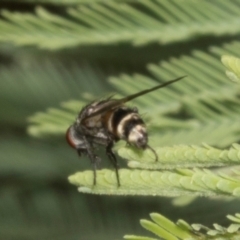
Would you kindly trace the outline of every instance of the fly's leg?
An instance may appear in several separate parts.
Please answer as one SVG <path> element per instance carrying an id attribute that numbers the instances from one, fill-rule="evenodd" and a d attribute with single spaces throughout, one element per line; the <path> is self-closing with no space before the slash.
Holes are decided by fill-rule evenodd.
<path id="1" fill-rule="evenodd" d="M 101 159 L 96 155 L 95 155 L 91 145 L 85 136 L 83 136 L 83 138 L 85 145 L 85 149 L 83 150 L 84 149 L 79 149 L 77 150 L 80 157 L 82 153 L 88 154 L 87 155 L 90 159 L 91 163 L 93 166 L 93 175 L 94 173 L 93 185 L 96 185 L 96 180 L 97 176 L 96 171 L 99 166 Z"/>
<path id="2" fill-rule="evenodd" d="M 116 157 L 112 150 L 113 145 L 113 141 L 112 141 L 107 145 L 106 149 L 106 153 L 108 156 L 115 169 L 117 181 L 118 187 L 120 187 L 120 182 L 118 170 L 119 167 L 117 161 Z"/>

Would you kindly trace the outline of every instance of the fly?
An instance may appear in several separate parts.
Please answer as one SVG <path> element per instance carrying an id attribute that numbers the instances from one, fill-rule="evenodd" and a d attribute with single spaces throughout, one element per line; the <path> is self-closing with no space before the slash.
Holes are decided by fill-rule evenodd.
<path id="1" fill-rule="evenodd" d="M 101 160 L 94 152 L 94 145 L 101 145 L 105 146 L 107 156 L 113 165 L 115 169 L 118 186 L 120 186 L 120 183 L 118 171 L 118 165 L 116 157 L 112 150 L 114 143 L 120 140 L 124 140 L 130 145 L 134 146 L 141 149 L 150 149 L 155 156 L 155 160 L 157 161 L 158 157 L 154 149 L 148 145 L 148 136 L 145 124 L 138 112 L 137 107 L 131 108 L 124 105 L 127 102 L 138 97 L 166 86 L 180 80 L 186 76 L 183 76 L 167 82 L 120 99 L 113 99 L 111 97 L 101 101 L 95 101 L 85 106 L 78 115 L 76 120 L 68 129 L 66 133 L 66 138 L 68 143 L 77 150 L 79 156 L 83 155 L 87 155 L 93 165 L 94 175 L 93 184 L 96 185 L 96 172 Z"/>

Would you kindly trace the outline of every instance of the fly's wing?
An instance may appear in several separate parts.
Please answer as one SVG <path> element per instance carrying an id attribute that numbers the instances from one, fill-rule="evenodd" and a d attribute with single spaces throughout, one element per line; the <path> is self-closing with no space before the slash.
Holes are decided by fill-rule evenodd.
<path id="1" fill-rule="evenodd" d="M 158 85 L 152 88 L 147 89 L 134 94 L 128 96 L 121 99 L 110 99 L 106 101 L 104 101 L 98 106 L 96 106 L 95 111 L 94 111 L 83 119 L 84 120 L 85 120 L 103 113 L 109 110 L 111 110 L 120 106 L 127 102 L 136 98 L 143 95 L 156 90 L 164 87 L 178 81 L 182 79 L 187 76 L 183 76 L 169 81 L 165 83 Z"/>

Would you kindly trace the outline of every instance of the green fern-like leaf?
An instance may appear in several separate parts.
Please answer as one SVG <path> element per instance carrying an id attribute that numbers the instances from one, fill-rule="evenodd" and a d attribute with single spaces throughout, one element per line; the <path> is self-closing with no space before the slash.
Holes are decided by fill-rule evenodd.
<path id="1" fill-rule="evenodd" d="M 232 83 L 227 81 L 223 74 L 223 68 L 218 58 L 214 57 L 213 54 L 207 54 L 199 51 L 195 51 L 192 56 L 184 56 L 179 59 L 174 59 L 168 62 L 162 62 L 158 65 L 154 64 L 149 64 L 149 70 L 155 77 L 153 78 L 138 74 L 131 76 L 124 74 L 117 77 L 111 77 L 110 82 L 113 86 L 125 95 L 156 85 L 156 77 L 159 82 L 163 79 L 170 79 L 187 73 L 187 78 L 176 84 L 160 91 L 156 91 L 141 98 L 134 100 L 134 105 L 138 106 L 151 129 L 150 129 L 150 141 L 153 146 L 167 146 L 174 144 L 200 144 L 203 142 L 220 147 L 226 147 L 239 140 L 239 134 L 236 133 L 240 131 L 238 121 L 240 112 L 238 95 L 240 90 Z M 71 102 L 63 104 L 68 106 L 63 109 L 66 114 L 66 118 L 58 119 L 59 110 L 51 110 L 45 117 L 45 114 L 38 114 L 29 119 L 34 125 L 29 127 L 29 131 L 39 136 L 51 133 L 58 134 L 63 134 L 68 126 L 72 123 L 80 109 L 88 102 Z M 218 50 L 222 52 L 234 51 L 239 52 L 240 46 L 234 43 L 228 46 L 229 50 L 223 48 Z M 179 115 L 183 112 L 187 113 L 189 119 L 173 118 L 167 115 L 172 114 Z M 218 49 L 213 49 L 215 54 Z M 149 106 L 151 106 L 151 110 L 149 112 Z M 61 121 L 59 126 L 56 125 Z"/>
<path id="2" fill-rule="evenodd" d="M 153 109 L 146 116 L 156 133 L 151 134 L 150 143 L 156 151 L 159 157 L 159 162 L 154 162 L 154 157 L 151 151 L 134 151 L 128 147 L 117 147 L 118 154 L 124 158 L 130 160 L 129 166 L 134 168 L 153 169 L 170 169 L 218 166 L 227 166 L 239 163 L 239 145 L 234 143 L 230 149 L 223 149 L 215 148 L 206 144 L 202 147 L 198 146 L 178 145 L 172 146 L 177 143 L 184 143 L 199 144 L 206 139 L 208 143 L 223 147 L 229 146 L 233 142 L 239 141 L 239 109 L 238 89 L 224 78 L 223 71 L 220 61 L 211 54 L 207 54 L 197 51 L 191 57 L 187 56 L 162 63 L 158 66 L 153 64 L 149 65 L 150 72 L 159 80 L 173 78 L 170 69 L 174 69 L 174 75 L 188 74 L 188 78 L 168 88 L 163 89 L 160 95 L 157 91 L 133 101 L 144 113 L 150 105 Z M 80 191 L 84 192 L 100 194 L 158 195 L 165 196 L 196 195 L 212 196 L 217 195 L 239 196 L 239 187 L 237 177 L 231 178 L 231 174 L 225 176 L 203 171 L 184 171 L 184 174 L 171 171 L 157 172 L 138 170 L 120 170 L 121 188 L 116 188 L 116 177 L 113 171 L 104 170 L 97 173 L 98 179 L 98 185 L 92 189 L 92 171 L 78 173 L 70 177 L 70 181 L 80 187 Z M 74 120 L 78 112 L 85 103 L 76 101 L 72 101 L 63 104 L 63 110 L 51 109 L 46 113 L 40 113 L 30 118 L 32 125 L 28 129 L 29 133 L 39 137 L 46 136 L 50 134 L 63 135 L 67 128 Z M 132 76 L 124 75 L 110 78 L 110 82 L 125 95 L 132 93 L 131 89 L 138 91 L 155 84 L 153 78 L 137 74 Z M 180 118 L 182 110 L 189 114 L 189 120 L 183 122 Z M 218 54 L 219 49 L 213 48 L 213 53 Z M 177 117 L 172 118 L 168 115 L 174 113 Z M 233 49 L 237 45 L 233 43 Z"/>
<path id="3" fill-rule="evenodd" d="M 133 168 L 152 169 L 166 169 L 181 168 L 198 167 L 202 167 L 221 166 L 238 164 L 240 160 L 240 146 L 237 144 L 233 144 L 229 150 L 225 149 L 225 150 L 214 148 L 206 144 L 202 147 L 198 146 L 191 146 L 183 145 L 167 147 L 156 147 L 155 150 L 158 156 L 159 160 L 156 162 L 152 153 L 150 150 L 142 151 L 135 151 L 131 148 L 120 148 L 117 153 L 122 157 L 129 160 L 128 166 Z"/>
<path id="4" fill-rule="evenodd" d="M 64 5 L 81 4 L 87 4 L 97 2 L 106 2 L 106 0 L 21 0 L 20 4 L 21 3 L 25 3 L 26 2 L 28 3 L 39 4 L 43 3 L 48 4 L 54 4 L 59 5 L 63 4 Z M 123 2 L 128 2 L 131 0 L 116 0 L 114 1 Z M 14 2 L 14 0 L 5 0 L 5 2 Z M 108 0 L 110 1 L 112 0 Z"/>
<path id="5" fill-rule="evenodd" d="M 240 82 L 240 59 L 233 56 L 229 56 L 225 55 L 222 58 L 222 62 L 228 70 L 227 69 L 226 74 L 232 81 L 236 82 Z"/>
<path id="6" fill-rule="evenodd" d="M 31 122 L 35 124 L 31 126 L 28 129 L 28 133 L 32 135 L 33 136 L 40 137 L 52 135 L 59 135 L 59 134 L 63 135 L 66 131 L 66 130 L 71 124 L 75 118 L 76 117 L 76 113 L 80 110 L 82 105 L 84 104 L 78 101 L 68 101 L 67 103 L 63 103 L 62 105 L 64 109 L 65 110 L 54 109 L 50 109 L 45 113 L 38 113 L 28 119 Z"/>
<path id="7" fill-rule="evenodd" d="M 165 217 L 160 214 L 156 213 L 151 213 L 150 216 L 152 221 L 147 220 L 143 219 L 139 221 L 142 227 L 160 237 L 156 239 L 177 240 L 200 240 L 198 239 L 207 240 L 236 240 L 240 238 L 240 231 L 239 233 L 240 224 L 234 224 L 236 223 L 231 224 L 228 228 L 223 227 L 217 224 L 213 224 L 214 228 L 215 229 L 211 229 L 203 225 L 199 224 L 192 224 L 191 226 L 186 222 L 182 220 L 178 220 L 177 223 L 174 223 Z M 142 236 L 138 236 L 126 235 L 123 239 L 134 240 L 139 240 L 146 239 Z M 234 216 L 228 216 L 232 220 L 234 217 L 239 223 L 239 213 Z M 152 240 L 157 238 L 149 238 L 145 238 Z"/>
<path id="8" fill-rule="evenodd" d="M 70 66 L 66 68 L 62 62 L 57 59 L 53 61 L 46 60 L 39 64 L 35 60 L 29 59 L 18 63 L 18 65 L 2 68 L 0 72 L 0 93 L 1 97 L 0 106 L 3 109 L 8 109 L 8 111 L 0 111 L 0 117 L 2 121 L 11 122 L 15 124 L 21 124 L 25 123 L 28 116 L 41 109 L 52 107 L 51 109 L 58 106 L 60 101 L 72 99 L 84 99 L 89 101 L 89 96 L 85 96 L 85 92 L 92 91 L 90 93 L 100 97 L 102 96 L 98 94 L 107 90 L 107 84 L 103 84 L 102 80 L 107 77 L 98 69 L 86 64 L 79 67 L 75 61 L 69 62 Z M 76 103 L 73 101 L 69 101 L 69 108 L 63 108 L 67 109 L 66 116 L 69 112 L 73 112 L 71 121 L 66 120 L 65 116 L 62 116 L 65 121 L 65 126 L 60 126 L 61 132 L 76 118 L 76 114 L 81 108 L 81 101 L 76 108 Z M 57 124 L 64 120 L 58 119 L 57 121 L 58 115 L 56 114 L 53 127 L 59 128 Z M 21 56 L 16 56 L 16 61 L 21 61 Z M 61 110 L 57 109 L 53 111 L 59 112 Z M 46 126 L 51 132 L 52 130 Z M 17 102 L 17 104 L 12 103 Z"/>
<path id="9" fill-rule="evenodd" d="M 240 196 L 240 189 L 239 172 L 235 172 L 235 177 L 220 172 L 216 174 L 205 169 L 201 170 L 199 169 L 191 170 L 181 169 L 173 171 L 160 171 L 138 170 L 131 170 L 123 169 L 119 170 L 119 174 L 121 186 L 117 187 L 117 179 L 114 171 L 104 169 L 104 170 L 97 171 L 97 185 L 93 186 L 93 175 L 92 171 L 79 172 L 69 177 L 69 182 L 79 187 L 78 190 L 85 193 L 100 194 L 123 195 L 164 196 L 179 196 L 183 195 L 204 196 Z"/>
<path id="10" fill-rule="evenodd" d="M 222 35 L 239 33 L 238 20 L 239 5 L 233 1 L 229 2 L 221 1 L 214 2 L 204 1 L 172 1 L 144 0 L 132 2 L 109 1 L 100 3 L 94 2 L 87 4 L 81 4 L 77 7 L 66 9 L 68 16 L 64 17 L 50 12 L 45 9 L 38 7 L 35 15 L 26 13 L 11 12 L 4 10 L 1 15 L 6 19 L 0 21 L 0 30 L 1 32 L 0 41 L 5 42 L 11 42 L 17 45 L 35 45 L 42 48 L 53 49 L 57 49 L 66 47 L 70 48 L 79 45 L 106 44 L 110 44 L 122 42 L 129 42 L 135 45 L 141 45 L 156 42 L 163 44 L 195 38 L 200 35 Z M 223 17 L 223 7 L 224 9 L 224 20 Z M 213 10 L 215 14 L 212 14 Z"/>

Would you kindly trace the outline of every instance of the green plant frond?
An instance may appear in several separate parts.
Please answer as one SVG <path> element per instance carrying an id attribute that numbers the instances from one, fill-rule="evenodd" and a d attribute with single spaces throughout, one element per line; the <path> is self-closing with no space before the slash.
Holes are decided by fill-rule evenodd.
<path id="1" fill-rule="evenodd" d="M 165 217 L 161 215 L 156 213 L 151 213 L 153 214 L 150 214 L 151 219 L 155 222 L 155 224 L 165 229 L 169 232 L 170 229 L 174 231 L 171 231 L 176 237 L 184 239 L 190 238 L 193 235 L 191 234 L 192 233 L 185 231 L 190 229 L 190 225 L 189 227 L 188 225 L 186 229 L 186 224 L 185 224 L 183 229 L 182 230 L 181 225 L 179 226 L 175 224 L 171 221 Z M 140 223 L 145 228 L 144 224 L 142 221 L 144 221 L 143 219 Z M 148 229 L 151 230 L 153 229 Z"/>
<path id="2" fill-rule="evenodd" d="M 157 224 L 155 224 L 147 220 L 140 220 L 140 223 L 145 229 L 150 231 L 156 235 L 160 236 L 158 237 L 163 237 L 163 239 L 179 240 L 178 239 L 178 238 L 173 235 L 173 234 L 168 231 L 167 232 L 164 228 L 160 228 Z"/>
<path id="3" fill-rule="evenodd" d="M 236 214 L 234 215 L 236 216 L 228 215 L 227 218 L 229 219 L 235 223 L 236 223 L 240 224 L 240 214 L 238 213 Z"/>
<path id="4" fill-rule="evenodd" d="M 150 216 L 152 221 L 147 220 L 143 219 L 140 221 L 141 226 L 150 232 L 160 237 L 160 239 L 173 240 L 197 240 L 201 239 L 205 240 L 236 240 L 240 238 L 240 234 L 239 230 L 240 226 L 239 224 L 231 224 L 228 228 L 221 226 L 217 224 L 213 224 L 214 229 L 210 229 L 210 228 L 200 224 L 192 224 L 191 226 L 186 222 L 182 220 L 179 220 L 175 223 L 174 223 L 162 215 L 157 213 L 151 213 Z M 145 238 L 143 236 L 139 236 L 125 235 L 124 238 L 131 240 L 140 240 Z"/>
<path id="5" fill-rule="evenodd" d="M 0 70 L 0 93 L 1 97 L 0 106 L 3 109 L 8 108 L 8 111 L 0 111 L 0 119 L 7 122 L 13 122 L 18 125 L 26 123 L 26 119 L 29 115 L 46 108 L 58 106 L 60 102 L 75 98 L 76 99 L 85 99 L 84 94 L 87 91 L 96 96 L 101 97 L 100 92 L 104 92 L 108 89 L 106 81 L 102 81 L 107 77 L 98 68 L 94 68 L 90 65 L 86 65 L 78 66 L 76 62 L 69 62 L 69 66 L 64 65 L 64 64 L 56 59 L 53 61 L 46 60 L 41 62 L 40 64 L 30 59 L 29 61 L 24 60 L 17 65 L 13 65 L 8 67 L 2 67 Z M 72 123 L 80 109 L 80 107 L 75 113 L 71 121 Z M 58 128 L 57 123 L 62 120 L 55 119 L 56 124 L 55 127 Z M 75 102 L 70 101 L 73 108 L 75 109 Z"/>
<path id="6" fill-rule="evenodd" d="M 240 160 L 240 146 L 237 144 L 233 144 L 231 148 L 225 150 L 214 148 L 206 144 L 201 147 L 197 146 L 180 145 L 168 147 L 154 148 L 158 156 L 159 160 L 155 161 L 154 155 L 150 150 L 140 151 L 133 151 L 133 149 L 129 147 L 121 148 L 118 150 L 118 154 L 122 157 L 129 160 L 128 166 L 133 168 L 152 169 L 168 169 L 185 168 L 202 167 L 221 166 L 239 164 Z"/>
<path id="7" fill-rule="evenodd" d="M 155 238 L 145 237 L 133 235 L 126 235 L 125 234 L 124 239 L 131 240 L 159 240 Z"/>
<path id="8" fill-rule="evenodd" d="M 158 65 L 154 64 L 149 64 L 149 70 L 159 81 L 171 78 L 172 70 L 174 68 L 174 73 L 179 75 L 188 74 L 188 77 L 176 84 L 167 88 L 151 93 L 144 97 L 134 100 L 134 102 L 144 113 L 144 106 L 151 106 L 151 110 L 147 110 L 146 117 L 149 117 L 149 125 L 160 130 L 153 132 L 158 136 L 151 135 L 152 143 L 157 146 L 165 146 L 170 143 L 173 144 L 197 144 L 207 141 L 208 144 L 213 144 L 223 147 L 239 140 L 238 128 L 239 108 L 240 101 L 238 97 L 239 89 L 235 85 L 228 82 L 222 73 L 223 69 L 219 60 L 213 56 L 199 51 L 195 51 L 192 57 L 187 56 L 167 62 L 163 62 Z M 138 75 L 131 77 L 124 75 L 120 76 L 121 82 L 114 78 L 110 79 L 115 88 L 130 95 L 132 85 L 137 89 L 152 84 L 152 80 L 143 78 Z M 182 109 L 195 120 L 190 122 L 185 119 L 184 121 L 176 121 L 173 123 L 171 118 L 162 118 L 157 114 L 168 114 Z M 177 127 L 181 130 L 167 131 L 162 129 L 168 127 Z M 234 51 L 239 52 L 240 47 L 235 46 Z M 220 138 L 222 141 L 215 141 Z M 228 52 L 226 48 L 225 52 Z"/>
<path id="9" fill-rule="evenodd" d="M 221 147 L 229 146 L 230 144 L 239 140 L 239 135 L 235 133 L 239 131 L 239 125 L 236 118 L 225 119 L 225 117 L 219 118 L 217 123 L 212 122 L 206 123 L 202 123 L 191 121 L 174 120 L 171 118 L 164 118 L 156 117 L 150 120 L 149 132 L 150 144 L 155 147 L 162 147 L 177 144 L 200 144 L 205 141 L 209 144 Z M 46 137 L 52 135 L 61 135 L 66 132 L 69 125 L 73 123 L 78 113 L 87 102 L 75 101 L 62 102 L 63 109 L 55 109 L 53 108 L 49 109 L 44 113 L 37 113 L 28 118 L 30 124 L 28 127 L 29 134 L 36 137 Z M 127 148 L 121 148 L 118 153 L 125 158 L 126 155 L 131 156 L 131 150 Z M 152 122 L 157 118 L 157 122 L 155 126 Z M 161 124 L 159 129 L 157 125 Z M 167 127 L 166 131 L 163 127 Z M 60 119 L 59 116 L 63 116 Z M 223 139 L 220 142 L 219 139 Z"/>
<path id="10" fill-rule="evenodd" d="M 180 197 L 176 197 L 172 200 L 172 204 L 175 206 L 180 207 L 187 207 L 185 206 L 189 205 L 196 200 L 197 197 L 195 196 L 178 196 Z"/>
<path id="11" fill-rule="evenodd" d="M 168 62 L 162 62 L 158 65 L 154 64 L 149 64 L 148 67 L 149 72 L 155 76 L 160 82 L 163 79 L 169 80 L 175 76 L 187 75 L 187 77 L 179 82 L 169 87 L 151 93 L 144 97 L 134 100 L 138 106 L 151 106 L 153 110 L 148 112 L 148 115 L 151 115 L 151 111 L 155 115 L 165 113 L 170 113 L 182 108 L 189 113 L 189 115 L 200 120 L 202 122 L 206 122 L 218 119 L 221 115 L 235 118 L 240 115 L 234 110 L 229 109 L 228 105 L 222 103 L 223 101 L 227 101 L 238 106 L 240 102 L 237 96 L 239 93 L 239 89 L 235 87 L 235 85 L 228 82 L 223 74 L 223 69 L 219 59 L 209 54 L 199 51 L 195 51 L 192 56 L 184 56 L 178 59 L 173 59 Z M 138 90 L 146 88 L 153 85 L 153 79 L 138 74 L 131 76 L 122 75 L 118 77 L 114 77 L 110 78 L 110 82 L 119 91 L 124 92 L 125 95 L 130 94 L 132 87 Z"/>
<path id="12" fill-rule="evenodd" d="M 230 145 L 231 143 L 239 141 L 239 135 L 240 127 L 238 123 L 240 112 L 239 90 L 235 85 L 227 80 L 223 73 L 223 68 L 218 58 L 206 53 L 199 51 L 195 51 L 192 56 L 184 56 L 179 59 L 173 59 L 168 62 L 163 62 L 158 65 L 154 64 L 149 65 L 149 70 L 155 77 L 159 81 L 172 79 L 177 76 L 188 75 L 188 77 L 166 88 L 148 94 L 136 99 L 128 105 L 133 104 L 137 106 L 150 127 L 150 138 L 154 146 L 165 146 L 171 144 L 199 144 L 203 142 L 220 147 L 225 147 Z M 110 82 L 117 92 L 121 92 L 124 96 L 157 85 L 153 78 L 138 74 L 131 76 L 123 74 L 118 77 L 111 77 Z M 38 121 L 37 117 L 31 118 L 32 122 L 39 124 L 34 127 L 37 136 L 38 126 L 43 129 L 39 129 L 39 135 L 45 135 L 49 132 L 56 134 L 62 134 L 66 130 L 64 126 L 70 125 L 68 119 L 61 119 L 61 126 L 57 127 L 58 119 L 54 120 L 54 114 L 51 115 L 51 122 L 47 122 L 41 113 Z M 188 119 L 183 120 L 178 118 L 178 113 L 180 116 L 182 112 L 187 113 Z M 229 49 L 223 49 L 227 52 L 231 51 L 231 44 Z M 166 117 L 170 114 L 175 114 L 175 117 Z M 49 130 L 42 128 L 45 123 Z M 155 130 L 151 134 L 151 128 Z M 72 120 L 76 117 L 78 110 Z M 54 125 L 53 130 L 49 128 Z M 235 44 L 233 44 L 233 49 L 235 48 Z"/>
<path id="13" fill-rule="evenodd" d="M 239 125 L 236 118 L 229 119 L 219 118 L 218 122 L 201 123 L 191 126 L 190 124 L 188 130 L 186 127 L 181 129 L 168 129 L 164 130 L 160 129 L 154 129 L 149 131 L 149 137 L 151 146 L 156 147 L 162 147 L 171 145 L 188 144 L 196 144 L 194 145 L 200 144 L 204 142 L 211 145 L 217 146 L 222 148 L 230 146 L 234 142 L 239 142 Z M 187 121 L 184 123 L 186 124 L 189 122 Z"/>
<path id="14" fill-rule="evenodd" d="M 159 92 L 157 91 L 146 96 L 135 100 L 136 104 L 141 107 L 145 104 L 151 106 L 152 110 L 146 113 L 150 118 L 150 124 L 151 128 L 158 127 L 178 126 L 182 130 L 168 131 L 162 132 L 155 137 L 151 135 L 151 138 L 156 146 L 164 146 L 168 144 L 198 144 L 202 142 L 206 142 L 217 146 L 224 147 L 239 140 L 237 132 L 239 132 L 238 121 L 240 113 L 239 102 L 239 89 L 235 85 L 228 82 L 222 73 L 223 69 L 218 58 L 206 53 L 199 51 L 195 51 L 192 56 L 184 56 L 179 59 L 174 59 L 168 62 L 163 62 L 158 65 L 154 64 L 150 64 L 148 68 L 151 73 L 159 80 L 172 78 L 173 70 L 176 77 L 185 74 L 189 76 L 180 82 L 168 88 L 163 89 Z M 151 79 L 144 78 L 137 75 L 130 77 L 123 75 L 120 82 L 112 77 L 111 82 L 120 91 L 125 92 L 128 86 L 136 85 L 136 89 L 142 86 L 146 87 L 148 83 L 151 83 Z M 190 122 L 185 120 L 184 122 L 179 121 L 174 125 L 170 118 L 162 118 L 155 115 L 179 111 L 178 109 L 182 109 L 196 121 Z M 226 53 L 233 51 L 240 54 L 239 48 L 239 44 L 234 43 L 221 50 Z M 163 103 L 168 102 L 168 105 Z M 216 140 L 221 138 L 221 141 Z"/>
<path id="15" fill-rule="evenodd" d="M 217 174 L 205 169 L 196 169 L 192 170 L 188 169 L 180 169 L 173 171 L 160 171 L 136 170 L 120 169 L 119 174 L 121 186 L 117 187 L 117 181 L 115 171 L 105 169 L 97 171 L 97 185 L 93 187 L 93 172 L 89 171 L 79 172 L 69 177 L 69 182 L 77 186 L 79 191 L 85 193 L 97 194 L 118 195 L 167 196 L 171 197 L 184 195 L 199 196 L 240 196 L 240 184 L 239 171 L 234 177 L 226 175 Z"/>
<path id="16" fill-rule="evenodd" d="M 149 109 L 150 105 L 152 110 L 147 112 L 146 117 L 150 116 L 151 119 L 152 115 L 162 114 L 166 114 L 175 112 L 179 111 L 181 105 L 179 101 L 180 99 L 178 94 L 173 90 L 177 87 L 173 85 L 169 88 L 164 88 L 158 91 L 151 92 L 143 97 L 138 98 L 133 100 L 133 102 L 137 107 L 141 107 L 143 113 Z M 121 97 L 130 95 L 137 92 L 156 86 L 156 81 L 152 78 L 139 74 L 135 74 L 131 76 L 124 74 L 119 75 L 121 76 L 115 77 L 110 77 L 109 80 L 112 85 L 117 91 L 122 92 L 122 96 Z M 164 79 L 167 81 L 173 79 L 173 75 Z M 179 82 L 174 84 L 178 84 L 186 80 L 185 78 Z"/>
<path id="17" fill-rule="evenodd" d="M 218 122 L 200 123 L 196 121 L 189 121 L 175 120 L 171 118 L 164 118 L 154 116 L 156 117 L 150 120 L 149 133 L 150 145 L 154 146 L 154 148 L 158 148 L 177 144 L 200 144 L 203 142 L 220 147 L 225 147 L 230 145 L 230 144 L 239 140 L 239 135 L 235 133 L 239 132 L 239 126 L 237 118 L 227 119 L 219 117 Z M 61 109 L 53 108 L 49 109 L 45 112 L 35 114 L 27 119 L 30 124 L 28 127 L 28 133 L 33 136 L 37 137 L 60 136 L 65 133 L 67 128 L 73 123 L 82 107 L 88 103 L 86 102 L 72 100 L 67 102 L 62 103 L 63 108 Z M 136 158 L 130 155 L 134 154 L 130 148 L 122 147 L 119 149 L 117 148 L 118 154 L 125 158 L 126 156 Z M 148 158 L 149 156 L 136 154 L 141 158 Z M 154 125 L 155 118 L 157 122 Z M 160 128 L 156 126 L 160 124 Z M 167 129 L 163 130 L 165 126 Z M 220 142 L 219 139 L 223 139 Z"/>
<path id="18" fill-rule="evenodd" d="M 99 2 L 92 2 L 86 5 L 85 2 L 78 7 L 67 9 L 67 16 L 65 17 L 52 13 L 39 6 L 36 10 L 36 14 L 10 12 L 6 10 L 2 11 L 2 15 L 5 19 L 0 21 L 0 30 L 1 32 L 0 41 L 5 42 L 11 42 L 17 45 L 35 45 L 42 48 L 55 49 L 74 47 L 78 45 L 107 44 L 113 44 L 121 42 L 129 42 L 135 45 L 141 45 L 156 42 L 163 44 L 179 41 L 189 40 L 200 35 L 218 35 L 235 34 L 239 33 L 238 14 L 240 7 L 235 1 L 228 2 L 222 1 L 213 2 L 205 1 L 177 1 L 141 0 L 130 2 L 109 1 Z"/>
<path id="19" fill-rule="evenodd" d="M 21 2 L 19 3 L 25 2 L 37 4 L 45 3 L 43 4 L 55 4 L 59 5 L 63 4 L 64 5 L 81 4 L 88 4 L 90 3 L 111 1 L 120 2 L 133 2 L 136 0 L 21 0 Z M 5 2 L 13 2 L 16 0 L 5 0 Z"/>
<path id="20" fill-rule="evenodd" d="M 28 118 L 28 120 L 31 124 L 28 128 L 27 130 L 30 135 L 37 137 L 42 137 L 52 135 L 58 135 L 56 136 L 62 135 L 66 132 L 67 128 L 72 124 L 76 117 L 78 112 L 79 112 L 84 104 L 81 102 L 72 100 L 62 104 L 63 110 L 52 108 L 48 109 L 45 113 L 37 113 L 34 115 Z"/>
<path id="21" fill-rule="evenodd" d="M 226 74 L 230 79 L 231 80 L 235 82 L 240 82 L 240 59 L 236 57 L 232 56 L 224 55 L 221 60 L 224 65 L 228 70 L 226 70 Z"/>

